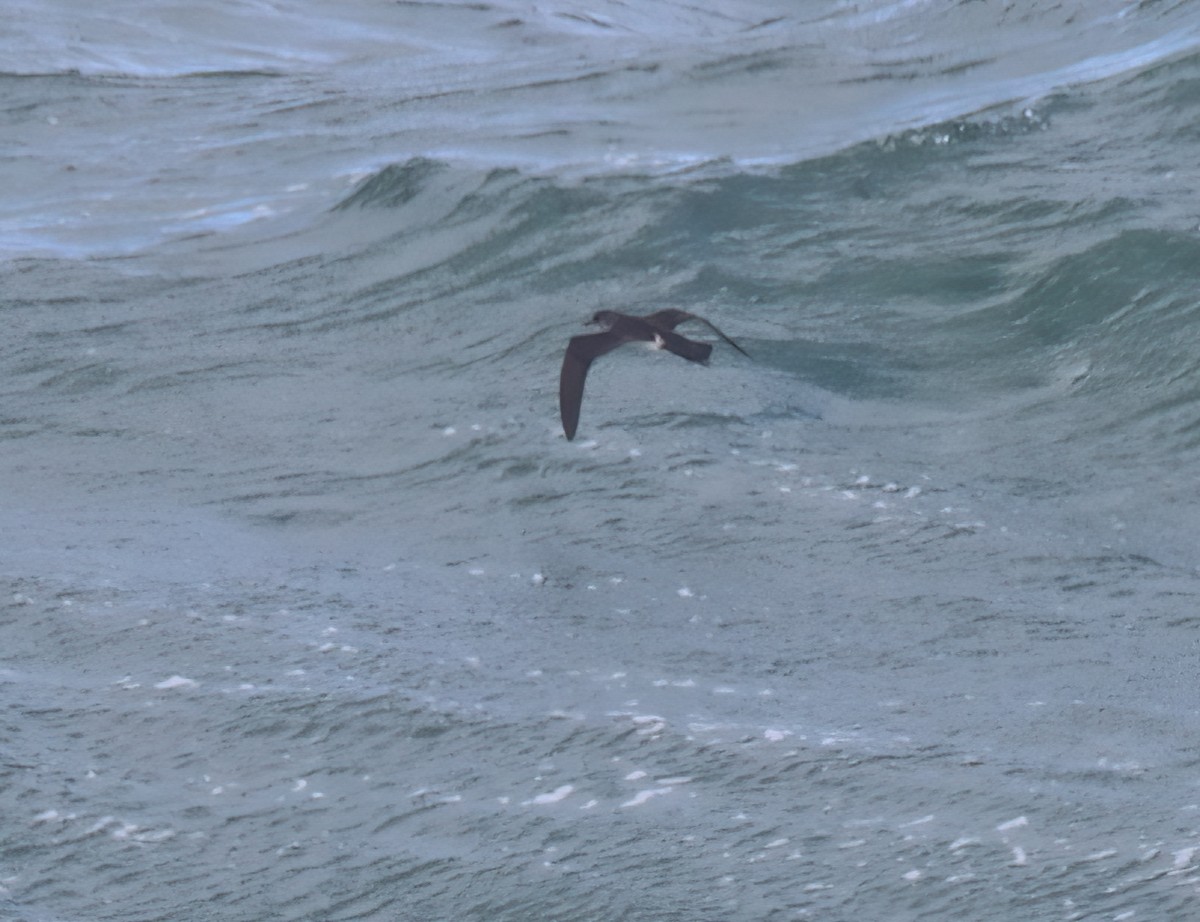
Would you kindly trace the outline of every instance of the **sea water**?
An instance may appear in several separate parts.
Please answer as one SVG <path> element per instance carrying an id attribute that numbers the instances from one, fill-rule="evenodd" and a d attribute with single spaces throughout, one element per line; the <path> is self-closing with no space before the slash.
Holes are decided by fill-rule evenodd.
<path id="1" fill-rule="evenodd" d="M 738 2 L 707 9 L 679 3 L 154 3 L 7 3 L 0 39 L 0 313 L 0 692 L 0 916 L 17 920 L 338 919 L 489 920 L 1184 919 L 1197 911 L 1200 865 L 1197 680 L 1200 663 L 1200 297 L 1200 14 L 1192 3 Z M 600 308 L 644 313 L 671 305 L 708 317 L 749 352 L 744 358 L 698 324 L 679 331 L 716 344 L 707 367 L 641 349 L 618 349 L 591 368 L 576 440 L 562 437 L 555 386 L 565 343 Z"/>

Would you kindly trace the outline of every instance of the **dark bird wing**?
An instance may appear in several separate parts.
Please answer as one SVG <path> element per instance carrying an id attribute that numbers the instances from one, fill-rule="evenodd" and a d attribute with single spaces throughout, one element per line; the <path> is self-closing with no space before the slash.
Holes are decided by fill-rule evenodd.
<path id="1" fill-rule="evenodd" d="M 749 357 L 748 353 L 714 324 L 702 317 L 679 309 L 668 308 L 646 316 L 644 320 L 653 326 L 666 331 L 672 331 L 681 323 L 689 321 L 697 321 L 706 325 L 727 343 L 741 353 Z"/>
<path id="2" fill-rule="evenodd" d="M 703 363 L 707 361 L 713 348 L 711 344 L 692 340 L 668 330 L 659 330 L 656 335 L 661 342 L 662 347 L 676 355 L 694 362 Z"/>
<path id="3" fill-rule="evenodd" d="M 642 319 L 656 327 L 668 330 L 673 330 L 680 324 L 689 320 L 698 319 L 695 315 L 679 309 L 669 308 L 650 314 Z"/>
<path id="4" fill-rule="evenodd" d="M 579 420 L 585 380 L 590 365 L 596 358 L 616 348 L 629 339 L 611 331 L 601 333 L 580 335 L 570 338 L 564 357 L 560 375 L 560 413 L 564 432 L 568 441 L 574 438 Z"/>

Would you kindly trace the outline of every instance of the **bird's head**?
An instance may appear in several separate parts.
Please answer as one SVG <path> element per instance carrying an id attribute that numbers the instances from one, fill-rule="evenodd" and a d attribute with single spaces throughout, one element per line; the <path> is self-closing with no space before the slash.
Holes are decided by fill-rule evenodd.
<path id="1" fill-rule="evenodd" d="M 608 327 L 612 326 L 619 316 L 616 312 L 609 310 L 602 310 L 596 312 L 590 320 L 585 323 L 591 325 L 600 325 Z"/>

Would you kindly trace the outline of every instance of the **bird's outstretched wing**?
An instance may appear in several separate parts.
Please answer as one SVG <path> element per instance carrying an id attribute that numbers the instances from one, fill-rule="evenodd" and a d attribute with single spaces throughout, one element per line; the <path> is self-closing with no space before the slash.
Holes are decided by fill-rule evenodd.
<path id="1" fill-rule="evenodd" d="M 585 380 L 590 365 L 596 358 L 616 348 L 627 340 L 623 337 L 610 331 L 580 335 L 571 338 L 566 349 L 560 374 L 560 413 L 564 432 L 568 441 L 574 438 L 579 420 Z"/>
<path id="2" fill-rule="evenodd" d="M 702 317 L 677 308 L 668 308 L 656 312 L 645 317 L 646 322 L 654 326 L 667 331 L 672 331 L 681 323 L 689 321 L 697 321 L 706 325 L 731 346 L 744 355 L 750 357 L 748 353 L 714 324 Z"/>
<path id="3" fill-rule="evenodd" d="M 654 334 L 661 347 L 674 354 L 693 362 L 705 363 L 710 356 L 713 348 L 711 344 L 692 340 L 666 329 L 657 329 Z"/>
<path id="4" fill-rule="evenodd" d="M 689 320 L 698 319 L 695 315 L 680 309 L 668 308 L 647 315 L 643 319 L 655 326 L 669 330 L 672 330 L 680 324 Z"/>

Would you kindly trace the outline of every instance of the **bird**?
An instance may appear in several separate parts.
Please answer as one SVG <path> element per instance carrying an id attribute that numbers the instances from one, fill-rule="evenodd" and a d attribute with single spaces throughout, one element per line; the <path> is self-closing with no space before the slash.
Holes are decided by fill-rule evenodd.
<path id="1" fill-rule="evenodd" d="M 746 351 L 707 319 L 679 309 L 669 308 L 641 317 L 610 310 L 599 310 L 587 323 L 607 327 L 603 332 L 573 336 L 567 346 L 560 374 L 560 415 L 566 439 L 573 440 L 577 430 L 586 375 L 591 364 L 595 359 L 628 342 L 644 341 L 665 349 L 687 360 L 705 364 L 713 349 L 712 344 L 691 340 L 673 331 L 677 326 L 688 321 L 697 321 L 705 324 L 736 350 L 749 357 Z"/>

